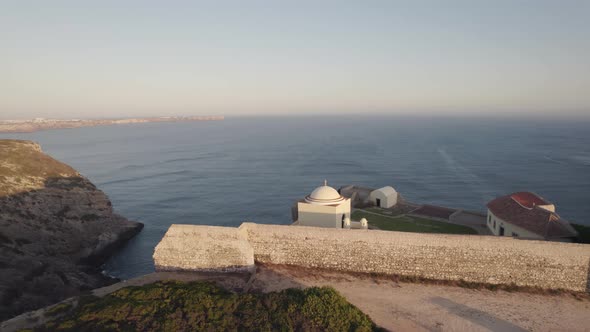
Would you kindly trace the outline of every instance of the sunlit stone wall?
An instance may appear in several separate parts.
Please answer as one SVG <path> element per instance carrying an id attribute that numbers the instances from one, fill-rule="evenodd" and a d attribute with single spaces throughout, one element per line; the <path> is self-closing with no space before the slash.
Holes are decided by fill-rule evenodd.
<path id="1" fill-rule="evenodd" d="M 153 258 L 157 271 L 212 271 L 229 272 L 252 271 L 254 267 L 254 258 L 253 249 L 245 237 L 237 228 L 208 226 L 182 225 L 172 225 L 169 229 L 160 243 L 156 246 Z"/>
<path id="2" fill-rule="evenodd" d="M 564 289 L 578 291 L 588 291 L 590 245 L 522 240 L 489 236 L 428 234 L 369 230 L 354 230 L 244 223 L 238 228 L 195 226 L 182 225 L 182 231 L 176 230 L 179 225 L 173 225 L 157 248 L 154 257 L 157 269 L 195 270 L 224 268 L 241 266 L 245 269 L 251 268 L 254 260 L 262 263 L 281 264 L 355 272 L 397 275 L 442 280 L 459 280 L 492 284 L 515 284 L 521 286 L 533 286 L 551 289 Z"/>

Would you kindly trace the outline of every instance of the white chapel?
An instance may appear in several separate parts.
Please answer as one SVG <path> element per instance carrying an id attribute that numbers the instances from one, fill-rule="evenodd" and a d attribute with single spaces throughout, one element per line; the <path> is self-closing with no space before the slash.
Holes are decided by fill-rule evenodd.
<path id="1" fill-rule="evenodd" d="M 325 180 L 323 185 L 318 187 L 310 194 L 303 199 L 297 202 L 297 213 L 298 219 L 295 223 L 296 225 L 305 226 L 325 227 L 330 228 L 350 228 L 351 206 L 351 202 L 350 198 L 343 197 L 338 191 L 330 187 Z"/>

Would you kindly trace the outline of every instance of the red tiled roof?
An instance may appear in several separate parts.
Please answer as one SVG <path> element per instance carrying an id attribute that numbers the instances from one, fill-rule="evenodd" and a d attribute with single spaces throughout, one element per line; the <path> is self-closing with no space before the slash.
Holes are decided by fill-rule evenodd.
<path id="1" fill-rule="evenodd" d="M 533 193 L 529 192 L 517 192 L 510 195 L 512 199 L 516 201 L 521 205 L 527 208 L 532 208 L 537 205 L 546 205 L 551 204 L 544 199 L 537 195 Z"/>
<path id="2" fill-rule="evenodd" d="M 538 206 L 551 204 L 537 195 L 527 192 L 519 192 L 509 195 L 500 197 L 490 201 L 487 205 L 488 209 L 497 217 L 507 222 L 539 235 L 547 239 L 554 238 L 574 237 L 578 234 L 568 222 L 555 213 L 544 209 Z"/>

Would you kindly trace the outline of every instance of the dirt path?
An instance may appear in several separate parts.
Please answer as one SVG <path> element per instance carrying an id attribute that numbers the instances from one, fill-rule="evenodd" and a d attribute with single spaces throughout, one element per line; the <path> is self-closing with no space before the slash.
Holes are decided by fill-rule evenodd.
<path id="1" fill-rule="evenodd" d="M 394 331 L 558 331 L 590 331 L 590 301 L 586 299 L 580 300 L 570 295 L 538 295 L 529 293 L 465 289 L 460 287 L 402 283 L 385 280 L 362 278 L 356 276 L 336 273 L 310 273 L 293 267 L 260 267 L 252 286 L 253 290 L 270 291 L 291 287 L 332 286 L 374 320 L 378 325 Z"/>
<path id="2" fill-rule="evenodd" d="M 474 212 L 467 211 L 463 210 L 458 210 L 449 217 L 449 223 L 451 223 L 470 227 L 474 229 L 481 235 L 493 235 L 487 226 L 486 221 L 486 216 L 480 215 Z"/>

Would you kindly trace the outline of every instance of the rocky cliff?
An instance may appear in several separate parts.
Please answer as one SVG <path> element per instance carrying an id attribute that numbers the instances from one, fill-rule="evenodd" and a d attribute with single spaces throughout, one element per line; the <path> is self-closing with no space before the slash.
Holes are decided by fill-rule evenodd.
<path id="1" fill-rule="evenodd" d="M 106 285 L 114 281 L 100 273 L 100 265 L 121 245 L 140 231 L 144 225 L 126 219 L 114 213 L 108 197 L 74 169 L 44 154 L 38 144 L 29 141 L 9 140 L 0 140 L 0 321 L 25 311 L 42 307 L 86 290 Z"/>

